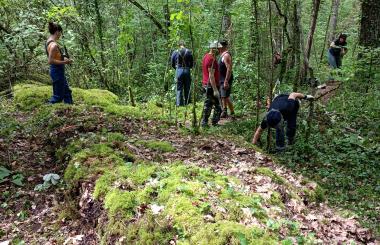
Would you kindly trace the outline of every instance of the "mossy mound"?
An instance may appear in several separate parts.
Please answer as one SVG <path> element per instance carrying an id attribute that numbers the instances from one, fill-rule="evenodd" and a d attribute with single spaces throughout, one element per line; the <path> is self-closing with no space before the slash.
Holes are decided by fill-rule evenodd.
<path id="1" fill-rule="evenodd" d="M 26 84 L 19 84 L 14 87 L 14 96 L 15 102 L 18 108 L 22 110 L 30 110 L 41 107 L 42 105 L 46 104 L 48 99 L 52 96 L 52 86 L 46 86 L 41 84 L 31 83 Z M 117 103 L 118 97 L 114 94 L 106 90 L 95 89 L 91 89 L 87 90 L 76 88 L 72 88 L 73 98 L 76 104 L 96 105 L 106 107 L 112 104 Z"/>
<path id="2" fill-rule="evenodd" d="M 131 153 L 122 144 L 127 140 L 123 135 L 116 133 L 106 134 L 87 134 L 76 140 L 58 154 L 63 155 L 70 155 L 71 159 L 65 173 L 65 180 L 72 184 L 82 181 L 96 181 L 93 195 L 95 199 L 104 203 L 104 207 L 108 217 L 108 222 L 99 226 L 104 244 L 117 237 L 127 244 L 167 244 L 175 240 L 177 244 L 277 244 L 281 241 L 286 239 L 286 234 L 279 235 L 278 229 L 289 230 L 288 236 L 301 236 L 299 230 L 295 231 L 287 228 L 290 223 L 297 228 L 297 223 L 283 219 L 279 222 L 271 221 L 266 207 L 269 205 L 283 208 L 279 195 L 274 194 L 272 200 L 264 200 L 259 195 L 249 192 L 238 180 L 215 173 L 210 170 L 184 164 L 180 162 L 165 164 L 146 162 L 134 158 L 125 158 L 125 151 L 130 157 Z M 152 148 L 151 144 L 143 143 L 143 147 Z M 276 228 L 268 229 L 268 223 Z"/>
<path id="3" fill-rule="evenodd" d="M 73 93 L 73 98 L 74 104 L 88 107 L 91 106 L 96 106 L 101 108 L 105 112 L 116 116 L 123 117 L 127 116 L 134 118 L 157 119 L 163 120 L 172 119 L 174 118 L 174 113 L 176 113 L 176 117 L 181 120 L 190 119 L 190 111 L 188 107 L 180 107 L 175 110 L 175 109 L 167 104 L 161 104 L 153 101 L 133 106 L 120 104 L 118 96 L 107 90 L 93 89 L 86 90 L 78 88 L 71 88 Z M 28 80 L 20 84 L 14 86 L 14 98 L 15 106 L 22 111 L 26 111 L 48 107 L 52 107 L 61 106 L 57 104 L 53 106 L 47 104 L 48 99 L 52 96 L 52 86 L 48 86 L 37 82 Z M 198 104 L 197 115 L 200 116 L 202 106 Z"/>

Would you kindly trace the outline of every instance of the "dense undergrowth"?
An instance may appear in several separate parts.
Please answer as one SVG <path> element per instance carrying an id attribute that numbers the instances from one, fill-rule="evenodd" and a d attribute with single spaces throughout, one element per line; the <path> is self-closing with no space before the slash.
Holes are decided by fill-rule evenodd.
<path id="1" fill-rule="evenodd" d="M 312 132 L 309 140 L 305 139 L 308 111 L 307 106 L 303 105 L 299 114 L 298 121 L 297 139 L 296 144 L 288 148 L 284 154 L 277 154 L 273 156 L 281 163 L 294 171 L 302 174 L 317 182 L 326 190 L 326 196 L 331 204 L 342 209 L 343 215 L 358 217 L 366 226 L 370 227 L 380 234 L 379 206 L 380 194 L 380 170 L 379 165 L 380 143 L 380 96 L 374 87 L 367 94 L 358 89 L 357 85 L 347 82 L 339 92 L 325 105 L 321 104 L 317 105 L 316 115 L 313 121 Z M 230 123 L 221 128 L 213 130 L 213 133 L 224 135 L 229 134 L 242 136 L 246 141 L 251 141 L 255 124 L 254 120 L 249 119 Z M 262 148 L 266 147 L 266 137 L 262 137 Z M 357 91 L 353 92 L 356 87 Z"/>

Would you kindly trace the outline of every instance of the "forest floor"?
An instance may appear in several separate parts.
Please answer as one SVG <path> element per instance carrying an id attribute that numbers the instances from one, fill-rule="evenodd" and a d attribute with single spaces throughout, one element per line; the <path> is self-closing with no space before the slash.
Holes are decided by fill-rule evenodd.
<path id="1" fill-rule="evenodd" d="M 344 218 L 326 202 L 322 191 L 316 183 L 280 165 L 251 145 L 236 137 L 219 137 L 209 134 L 195 135 L 164 121 L 158 120 L 149 120 L 132 117 L 117 117 L 111 116 L 98 106 L 80 108 L 63 106 L 53 110 L 49 108 L 45 111 L 13 111 L 8 114 L 16 122 L 16 131 L 10 136 L 0 138 L 0 161 L 12 171 L 12 175 L 0 182 L 2 193 L 0 197 L 1 208 L 0 237 L 1 244 L 54 244 L 98 244 L 102 239 L 102 221 L 110 219 L 103 204 L 104 200 L 93 198 L 96 180 L 100 177 L 99 172 L 87 178 L 81 178 L 74 189 L 64 183 L 52 187 L 42 191 L 36 191 L 35 187 L 42 182 L 44 174 L 55 173 L 62 177 L 75 157 L 56 154 L 69 148 L 71 143 L 78 140 L 83 141 L 92 134 L 103 135 L 112 132 L 122 134 L 125 140 L 112 142 L 115 147 L 125 146 L 139 161 L 158 163 L 163 166 L 169 166 L 178 162 L 203 169 L 209 169 L 213 172 L 225 176 L 231 176 L 241 181 L 242 188 L 248 193 L 258 195 L 260 200 L 264 200 L 262 208 L 267 214 L 265 221 L 257 219 L 244 209 L 238 219 L 238 223 L 261 228 L 286 244 L 340 244 L 353 242 L 360 244 L 379 244 L 370 230 L 361 226 L 357 217 Z M 125 244 L 123 234 L 107 239 L 108 244 L 116 243 Z M 182 238 L 178 234 L 170 240 L 172 244 L 180 243 Z M 169 144 L 169 150 L 163 150 L 160 141 Z M 193 206 L 198 206 L 203 200 L 194 200 Z M 246 244 L 244 239 L 239 238 L 239 244 Z M 139 219 L 139 212 L 135 213 L 134 219 Z M 136 209 L 147 209 L 143 204 Z M 212 220 L 215 219 L 208 214 L 204 216 Z M 152 142 L 152 146 L 141 142 Z"/>

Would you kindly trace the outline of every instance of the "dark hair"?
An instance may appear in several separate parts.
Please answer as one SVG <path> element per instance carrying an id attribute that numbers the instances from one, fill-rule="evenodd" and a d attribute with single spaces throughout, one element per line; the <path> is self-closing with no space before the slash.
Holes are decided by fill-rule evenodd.
<path id="1" fill-rule="evenodd" d="M 227 47 L 228 45 L 228 41 L 226 40 L 222 40 L 219 42 L 223 47 Z"/>
<path id="2" fill-rule="evenodd" d="M 340 33 L 339 38 L 347 39 L 347 36 L 349 36 L 345 33 Z"/>
<path id="3" fill-rule="evenodd" d="M 58 24 L 53 22 L 49 22 L 48 27 L 48 29 L 50 33 L 51 34 L 53 35 L 54 34 L 58 31 L 61 32 L 63 31 L 61 25 Z"/>

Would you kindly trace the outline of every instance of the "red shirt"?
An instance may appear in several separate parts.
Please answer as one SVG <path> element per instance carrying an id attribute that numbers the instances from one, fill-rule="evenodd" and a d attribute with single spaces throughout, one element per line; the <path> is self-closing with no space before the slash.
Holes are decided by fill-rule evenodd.
<path id="1" fill-rule="evenodd" d="M 218 65 L 215 57 L 213 56 L 209 53 L 207 53 L 204 57 L 202 61 L 202 67 L 203 77 L 202 84 L 203 86 L 207 86 L 209 83 L 209 71 L 208 69 L 212 67 L 214 70 L 214 76 L 216 85 L 219 86 L 219 76 Z"/>

